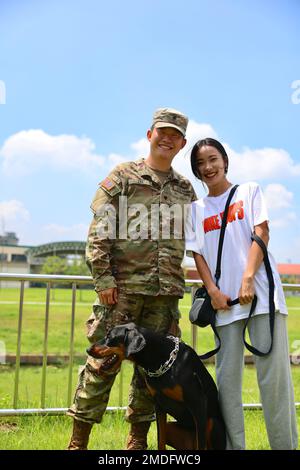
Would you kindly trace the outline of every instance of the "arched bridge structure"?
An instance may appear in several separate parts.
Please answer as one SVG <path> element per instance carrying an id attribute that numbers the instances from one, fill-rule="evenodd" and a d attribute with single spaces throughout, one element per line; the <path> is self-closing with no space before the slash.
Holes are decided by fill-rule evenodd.
<path id="1" fill-rule="evenodd" d="M 81 241 L 63 241 L 61 242 L 57 242 L 49 243 L 29 248 L 26 253 L 27 254 L 27 258 L 30 264 L 35 264 L 34 261 L 40 258 L 44 258 L 50 256 L 83 255 L 85 254 L 86 243 Z"/>

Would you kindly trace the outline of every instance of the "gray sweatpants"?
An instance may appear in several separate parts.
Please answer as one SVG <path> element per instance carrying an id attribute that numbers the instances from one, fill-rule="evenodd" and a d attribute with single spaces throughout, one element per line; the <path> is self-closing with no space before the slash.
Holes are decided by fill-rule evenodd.
<path id="1" fill-rule="evenodd" d="M 297 448 L 298 442 L 296 414 L 293 387 L 289 359 L 289 350 L 286 323 L 287 316 L 276 312 L 275 318 L 274 339 L 272 352 L 266 357 L 254 356 L 257 370 L 257 377 L 269 442 L 272 450 L 288 450 Z M 216 357 L 216 374 L 221 406 L 227 430 L 227 449 L 245 449 L 244 415 L 242 404 L 242 381 L 244 365 L 244 346 L 242 332 L 245 320 L 239 320 L 227 325 L 216 328 L 222 341 L 222 347 Z M 261 351 L 266 351 L 270 344 L 269 315 L 261 314 L 253 317 L 248 324 L 248 328 L 251 344 Z"/>

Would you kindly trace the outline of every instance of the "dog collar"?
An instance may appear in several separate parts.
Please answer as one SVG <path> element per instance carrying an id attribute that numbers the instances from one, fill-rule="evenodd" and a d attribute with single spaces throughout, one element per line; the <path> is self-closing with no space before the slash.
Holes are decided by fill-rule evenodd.
<path id="1" fill-rule="evenodd" d="M 179 343 L 180 341 L 178 337 L 171 336 L 167 336 L 167 338 L 171 339 L 175 344 L 174 348 L 171 352 L 168 360 L 163 364 L 157 370 L 153 372 L 146 370 L 145 369 L 146 374 L 150 377 L 158 377 L 162 375 L 168 371 L 176 360 L 179 349 Z"/>

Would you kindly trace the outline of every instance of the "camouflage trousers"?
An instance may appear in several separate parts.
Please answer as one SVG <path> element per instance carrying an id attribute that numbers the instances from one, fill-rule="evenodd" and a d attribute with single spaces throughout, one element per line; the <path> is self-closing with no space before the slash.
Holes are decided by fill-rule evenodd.
<path id="1" fill-rule="evenodd" d="M 91 343 L 101 340 L 111 328 L 117 325 L 133 322 L 140 326 L 145 327 L 157 332 L 165 333 L 169 332 L 180 337 L 179 321 L 178 298 L 169 296 L 148 296 L 137 294 L 127 294 L 119 292 L 118 303 L 111 306 L 105 306 L 96 301 L 93 307 L 93 313 L 87 322 L 87 337 Z M 67 414 L 77 419 L 90 423 L 100 423 L 107 406 L 111 389 L 119 370 L 107 378 L 100 377 L 97 373 L 100 364 L 103 359 L 94 359 L 89 355 L 85 365 L 81 370 L 73 404 L 69 409 Z M 135 366 L 129 393 L 129 401 L 125 419 L 130 422 L 136 422 L 151 421 L 155 419 L 154 403 L 146 387 L 142 369 Z"/>

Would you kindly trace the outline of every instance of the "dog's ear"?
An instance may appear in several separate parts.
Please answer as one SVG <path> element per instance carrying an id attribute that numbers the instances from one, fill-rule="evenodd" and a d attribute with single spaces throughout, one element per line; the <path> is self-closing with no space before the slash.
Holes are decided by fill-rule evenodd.
<path id="1" fill-rule="evenodd" d="M 127 330 L 124 343 L 125 343 L 125 354 L 127 358 L 132 354 L 136 353 L 143 349 L 146 343 L 144 336 L 135 328 Z"/>

